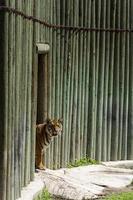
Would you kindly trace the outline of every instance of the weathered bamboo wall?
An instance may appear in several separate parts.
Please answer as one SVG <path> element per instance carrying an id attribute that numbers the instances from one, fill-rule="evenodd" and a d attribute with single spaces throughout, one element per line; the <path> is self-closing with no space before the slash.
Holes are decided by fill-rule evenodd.
<path id="1" fill-rule="evenodd" d="M 2 120 L 1 121 L 0 133 L 1 137 L 0 140 L 4 149 L 0 147 L 3 155 L 4 153 L 4 158 L 1 164 L 1 168 L 0 175 L 3 175 L 3 179 L 0 181 L 2 185 L 0 189 L 0 200 L 15 200 L 20 196 L 22 187 L 28 184 L 33 179 L 34 171 L 34 147 L 35 133 L 31 131 L 32 126 L 31 123 L 32 119 L 31 110 L 31 98 L 32 74 L 33 40 L 33 22 L 26 20 L 22 16 L 17 16 L 11 12 L 9 13 L 1 11 L 0 16 L 4 18 L 2 20 L 3 26 L 0 35 L 0 37 L 2 33 L 1 44 L 1 48 L 0 53 L 3 61 L 0 67 L 1 68 L 0 75 L 2 77 L 0 81 L 1 101 L 1 109 L 0 115 Z M 9 0 L 1 2 L 1 5 L 4 5 L 21 10 L 29 15 L 33 15 L 33 1 L 16 1 L 14 0 L 8 1 Z"/>
<path id="2" fill-rule="evenodd" d="M 20 196 L 21 188 L 26 185 L 33 179 L 34 175 L 35 139 L 35 128 L 37 113 L 37 107 L 38 75 L 40 59 L 36 51 L 36 43 L 49 43 L 50 47 L 50 52 L 45 56 L 44 85 L 44 94 L 45 98 L 44 105 L 44 118 L 49 117 L 63 118 L 63 133 L 61 137 L 56 138 L 47 150 L 46 157 L 46 161 L 47 167 L 54 168 L 64 167 L 68 163 L 86 156 L 99 160 L 110 160 L 133 159 L 133 58 L 132 54 L 133 50 L 133 33 L 129 32 L 109 32 L 58 29 L 50 28 L 17 15 L 2 11 L 0 14 L 0 26 L 2 31 L 0 31 L 0 91 L 1 95 L 0 102 L 0 155 L 2 160 L 0 168 L 0 174 L 2 178 L 0 182 L 0 193 L 2 200 L 15 200 Z M 25 13 L 46 21 L 52 24 L 58 24 L 96 28 L 133 29 L 133 4 L 132 0 L 114 0 L 110 1 L 106 0 L 34 0 L 25 1 L 9 0 L 2 0 L 0 4 L 12 7 Z"/>

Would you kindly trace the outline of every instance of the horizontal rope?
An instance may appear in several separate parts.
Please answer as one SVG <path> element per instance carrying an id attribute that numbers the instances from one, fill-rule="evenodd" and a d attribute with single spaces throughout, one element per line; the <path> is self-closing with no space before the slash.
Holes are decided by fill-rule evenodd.
<path id="1" fill-rule="evenodd" d="M 16 10 L 16 9 L 10 7 L 4 6 L 0 6 L 0 11 L 4 11 L 9 13 L 13 13 L 13 14 L 21 16 L 26 19 L 43 25 L 49 28 L 58 29 L 70 30 L 79 31 L 97 32 L 130 32 L 128 33 L 133 32 L 133 30 L 131 29 L 118 29 L 102 28 L 90 28 L 86 27 L 74 26 L 68 26 L 62 25 L 50 24 L 45 21 L 39 19 L 33 16 L 28 15 L 27 16 L 24 12 Z"/>

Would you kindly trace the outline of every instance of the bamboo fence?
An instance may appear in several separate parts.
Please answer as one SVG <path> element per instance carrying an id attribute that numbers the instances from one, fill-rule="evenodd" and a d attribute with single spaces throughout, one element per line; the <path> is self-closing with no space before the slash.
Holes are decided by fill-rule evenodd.
<path id="1" fill-rule="evenodd" d="M 99 161 L 120 160 L 133 159 L 133 54 L 133 4 L 132 0 L 38 0 L 21 1 L 15 0 L 1 0 L 0 4 L 0 25 L 1 29 L 0 34 L 0 91 L 1 95 L 0 102 L 0 155 L 1 159 L 0 170 L 1 179 L 0 184 L 0 196 L 1 200 L 16 200 L 21 194 L 21 189 L 28 184 L 34 179 L 35 147 L 35 132 L 36 122 L 41 122 L 48 118 L 63 118 L 63 132 L 61 137 L 56 137 L 47 150 L 45 157 L 46 166 L 55 169 L 67 166 L 67 164 L 81 158 L 88 156 Z M 37 52 L 37 43 L 44 44 L 48 44 L 50 48 L 49 52 L 41 53 Z M 7 6 L 8 9 L 1 8 L 1 6 Z"/>

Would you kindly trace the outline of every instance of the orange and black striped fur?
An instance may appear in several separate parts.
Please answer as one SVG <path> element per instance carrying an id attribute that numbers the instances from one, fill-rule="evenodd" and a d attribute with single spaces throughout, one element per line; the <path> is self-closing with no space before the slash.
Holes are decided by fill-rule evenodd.
<path id="1" fill-rule="evenodd" d="M 35 163 L 35 167 L 38 169 L 45 170 L 45 166 L 43 160 L 44 152 L 45 150 L 52 140 L 53 137 L 61 134 L 62 130 L 62 120 L 55 120 L 57 119 L 52 120 L 48 119 L 45 123 L 36 125 L 36 152 Z"/>

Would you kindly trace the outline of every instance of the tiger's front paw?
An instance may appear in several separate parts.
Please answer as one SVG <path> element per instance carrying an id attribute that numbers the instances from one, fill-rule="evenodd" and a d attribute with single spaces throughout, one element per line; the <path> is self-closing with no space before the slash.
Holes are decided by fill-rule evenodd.
<path id="1" fill-rule="evenodd" d="M 42 163 L 37 166 L 36 165 L 36 169 L 42 170 L 46 170 L 46 168 Z"/>

